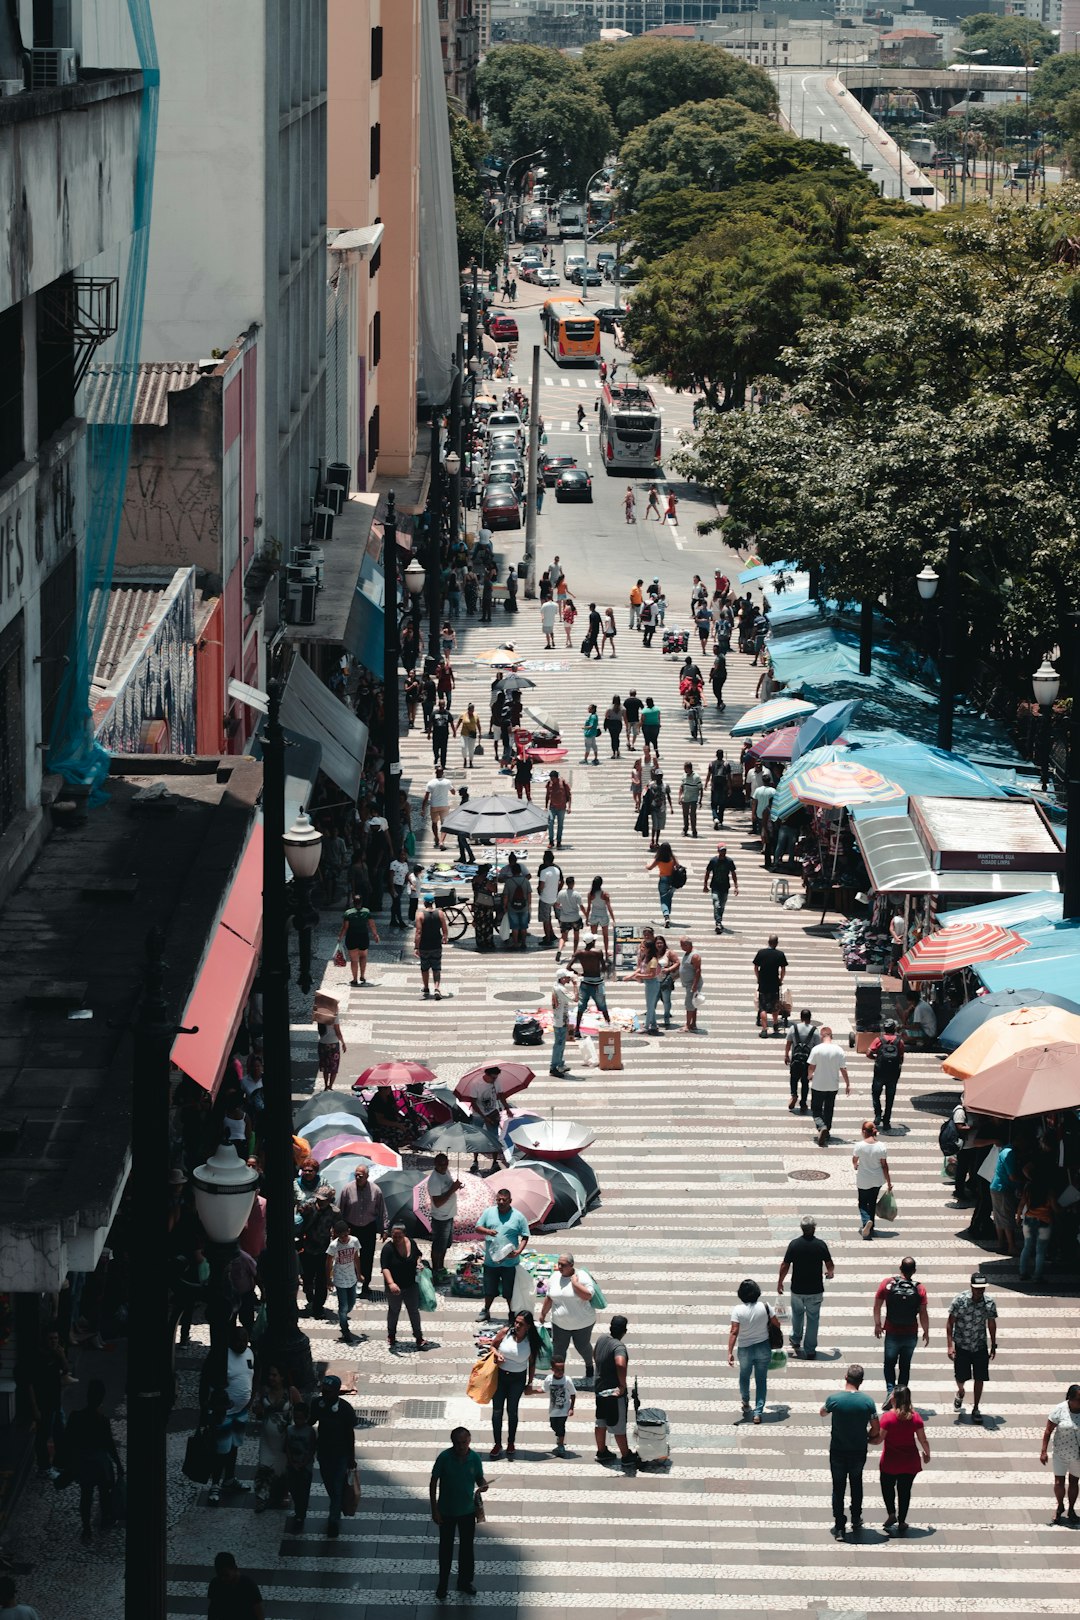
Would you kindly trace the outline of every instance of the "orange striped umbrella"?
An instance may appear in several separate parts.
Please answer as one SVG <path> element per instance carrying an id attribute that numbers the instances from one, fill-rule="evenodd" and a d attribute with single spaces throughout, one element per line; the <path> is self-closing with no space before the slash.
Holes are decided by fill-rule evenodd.
<path id="1" fill-rule="evenodd" d="M 976 963 L 1006 959 L 1027 948 L 1028 942 L 1013 930 L 989 923 L 959 923 L 944 927 L 924 937 L 900 959 L 899 968 L 901 976 L 918 980 L 940 978 Z"/>
<path id="2" fill-rule="evenodd" d="M 903 797 L 903 789 L 876 770 L 851 760 L 839 759 L 829 762 L 816 764 L 801 772 L 791 783 L 792 792 L 803 803 L 826 809 L 843 809 L 848 806 L 885 801 Z"/>

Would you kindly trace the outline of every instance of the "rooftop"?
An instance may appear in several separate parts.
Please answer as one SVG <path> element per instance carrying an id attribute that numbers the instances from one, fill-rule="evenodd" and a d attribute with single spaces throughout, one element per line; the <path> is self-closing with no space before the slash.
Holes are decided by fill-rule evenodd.
<path id="1" fill-rule="evenodd" d="M 139 366 L 132 420 L 133 426 L 151 426 L 164 427 L 168 425 L 168 403 L 170 394 L 191 388 L 203 375 L 212 374 L 204 363 L 193 361 L 142 362 Z M 102 416 L 107 404 L 106 396 L 120 373 L 114 365 L 91 366 L 87 374 L 85 408 L 88 421 L 93 422 Z"/>

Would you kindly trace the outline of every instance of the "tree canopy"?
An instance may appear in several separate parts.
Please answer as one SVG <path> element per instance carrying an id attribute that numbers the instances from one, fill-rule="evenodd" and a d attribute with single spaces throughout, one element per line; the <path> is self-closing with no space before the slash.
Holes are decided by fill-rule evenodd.
<path id="1" fill-rule="evenodd" d="M 483 128 L 469 120 L 453 105 L 448 103 L 451 157 L 453 174 L 459 266 L 464 267 L 473 256 L 480 259 L 484 225 L 483 192 L 479 177 L 480 164 L 489 150 L 490 142 Z M 490 232 L 489 241 L 494 257 L 501 251 L 501 234 L 495 229 Z"/>
<path id="2" fill-rule="evenodd" d="M 489 122 L 505 128 L 511 124 L 516 102 L 525 91 L 539 87 L 551 88 L 582 83 L 583 76 L 578 62 L 549 47 L 522 44 L 501 46 L 488 52 L 477 70 L 476 87 L 479 101 Z"/>
<path id="3" fill-rule="evenodd" d="M 739 162 L 752 144 L 775 134 L 775 127 L 766 117 L 729 98 L 694 103 L 665 113 L 636 129 L 625 139 L 620 150 L 618 177 L 627 207 L 633 208 L 663 191 L 695 186 L 719 190 L 736 183 Z"/>
<path id="4" fill-rule="evenodd" d="M 1020 16 L 1004 17 L 989 13 L 976 13 L 960 19 L 960 26 L 966 41 L 965 51 L 986 50 L 986 65 L 1037 65 L 1058 50 L 1054 34 L 1040 22 Z"/>
<path id="5" fill-rule="evenodd" d="M 493 139 L 508 159 L 543 148 L 544 156 L 535 160 L 547 170 L 547 184 L 557 191 L 570 188 L 580 192 L 589 178 L 602 164 L 615 143 L 607 108 L 591 89 L 577 82 L 551 85 L 540 83 L 524 90 L 516 101 L 509 123 L 502 129 L 493 129 Z"/>
<path id="6" fill-rule="evenodd" d="M 776 90 L 766 71 L 743 62 L 717 45 L 638 38 L 615 43 L 586 45 L 581 59 L 584 69 L 598 87 L 608 107 L 616 129 L 622 136 L 666 112 L 696 102 L 729 99 L 740 102 L 752 111 L 768 115 L 776 106 Z"/>

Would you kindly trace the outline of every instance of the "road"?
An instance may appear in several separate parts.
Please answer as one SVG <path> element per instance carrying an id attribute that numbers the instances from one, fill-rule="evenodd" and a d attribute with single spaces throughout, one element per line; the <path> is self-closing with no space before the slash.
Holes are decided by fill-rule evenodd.
<path id="1" fill-rule="evenodd" d="M 793 69 L 777 73 L 777 92 L 781 111 L 791 130 L 799 136 L 848 147 L 854 163 L 873 165 L 867 172 L 884 196 L 908 198 L 911 185 L 930 184 L 910 158 L 903 156 L 903 182 L 898 172 L 899 150 L 891 139 L 843 88 L 833 72 Z M 933 196 L 915 199 L 924 205 L 937 206 Z"/>

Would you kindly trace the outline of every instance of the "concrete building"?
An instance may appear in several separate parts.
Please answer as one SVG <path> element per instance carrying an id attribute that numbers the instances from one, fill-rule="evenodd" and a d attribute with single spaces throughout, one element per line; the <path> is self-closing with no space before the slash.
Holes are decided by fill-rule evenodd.
<path id="1" fill-rule="evenodd" d="M 476 0 L 438 0 L 438 10 L 443 67 L 447 94 L 459 101 L 463 109 L 473 117 L 476 113 L 475 73 L 479 62 L 481 24 Z"/>
<path id="2" fill-rule="evenodd" d="M 123 289 L 116 274 L 100 274 L 102 258 L 127 244 L 132 234 L 143 81 L 141 73 L 105 63 L 93 74 L 81 72 L 71 5 L 4 7 L 0 15 L 0 264 L 0 894 L 6 893 L 31 862 L 48 829 L 42 802 L 43 767 L 83 593 L 88 522 L 86 424 L 77 411 L 77 387 L 96 345 L 112 334 Z"/>

